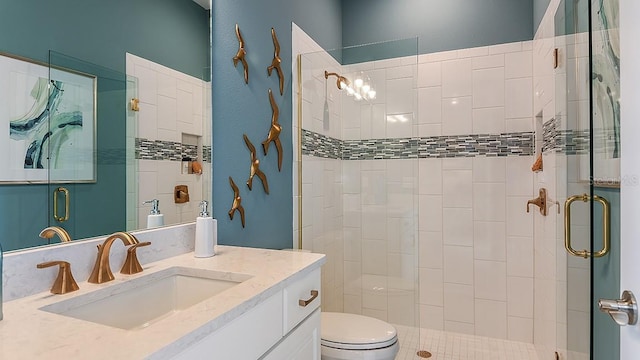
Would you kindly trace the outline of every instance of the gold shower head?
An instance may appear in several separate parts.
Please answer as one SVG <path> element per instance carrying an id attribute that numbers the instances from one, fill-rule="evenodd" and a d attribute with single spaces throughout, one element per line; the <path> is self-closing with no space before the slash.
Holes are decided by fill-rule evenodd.
<path id="1" fill-rule="evenodd" d="M 337 80 L 336 81 L 336 85 L 339 90 L 343 90 L 342 89 L 350 84 L 350 81 L 345 77 L 333 72 L 330 73 L 325 70 L 324 75 L 326 80 L 330 76 L 336 76 Z"/>

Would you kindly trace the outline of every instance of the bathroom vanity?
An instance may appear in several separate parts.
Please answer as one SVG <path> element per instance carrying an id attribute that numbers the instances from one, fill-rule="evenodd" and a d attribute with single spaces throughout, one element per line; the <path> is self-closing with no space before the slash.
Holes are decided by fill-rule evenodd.
<path id="1" fill-rule="evenodd" d="M 278 360 L 292 358 L 320 359 L 320 268 L 325 261 L 324 255 L 302 252 L 219 246 L 215 257 L 195 258 L 191 252 L 148 263 L 141 259 L 144 271 L 134 275 L 118 274 L 114 265 L 115 280 L 101 284 L 90 284 L 78 278 L 80 290 L 63 295 L 54 295 L 46 291 L 4 303 L 4 320 L 0 322 L 0 359 L 50 359 L 73 358 L 112 359 L 264 359 Z"/>

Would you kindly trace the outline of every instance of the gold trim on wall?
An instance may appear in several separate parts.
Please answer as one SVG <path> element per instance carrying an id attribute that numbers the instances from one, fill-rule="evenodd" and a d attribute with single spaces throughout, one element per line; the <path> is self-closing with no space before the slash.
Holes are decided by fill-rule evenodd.
<path id="1" fill-rule="evenodd" d="M 298 169 L 298 238 L 298 248 L 300 251 L 303 247 L 303 240 L 302 235 L 303 231 L 302 226 L 302 188 L 303 190 L 302 181 L 302 72 L 301 65 L 302 57 L 299 53 L 297 56 L 297 120 L 298 129 L 297 150 L 298 157 L 297 161 Z"/>

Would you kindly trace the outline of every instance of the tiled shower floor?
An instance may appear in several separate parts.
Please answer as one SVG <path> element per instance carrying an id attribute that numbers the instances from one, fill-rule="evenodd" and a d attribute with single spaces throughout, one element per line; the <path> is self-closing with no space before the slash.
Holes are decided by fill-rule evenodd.
<path id="1" fill-rule="evenodd" d="M 457 333 L 395 325 L 397 329 L 400 343 L 400 350 L 395 360 L 425 360 L 416 355 L 417 350 L 428 350 L 432 355 L 428 360 L 538 360 L 533 344 Z"/>

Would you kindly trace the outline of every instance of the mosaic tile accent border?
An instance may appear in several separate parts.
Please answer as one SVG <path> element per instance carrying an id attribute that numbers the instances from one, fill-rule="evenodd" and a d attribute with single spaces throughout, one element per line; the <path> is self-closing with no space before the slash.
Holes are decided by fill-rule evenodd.
<path id="1" fill-rule="evenodd" d="M 543 138 L 542 151 L 543 153 L 554 152 L 556 148 L 560 148 L 557 146 L 557 142 L 559 142 L 559 138 L 557 130 L 557 120 L 554 118 L 549 120 L 543 124 Z"/>
<path id="2" fill-rule="evenodd" d="M 181 161 L 184 157 L 194 158 L 198 157 L 198 149 L 196 145 L 188 145 L 177 142 L 156 140 L 150 140 L 142 138 L 136 138 L 135 143 L 135 159 Z M 205 151 L 205 155 L 208 155 L 208 162 L 211 162 L 211 151 Z M 207 147 L 211 150 L 211 145 Z"/>
<path id="3" fill-rule="evenodd" d="M 197 145 L 190 145 L 182 144 L 182 159 L 187 158 L 194 159 L 199 158 L 198 153 L 198 149 Z"/>
<path id="4" fill-rule="evenodd" d="M 302 143 L 302 151 L 303 155 L 311 155 L 315 157 L 335 159 L 341 159 L 341 155 L 343 146 L 343 141 L 310 131 L 302 129 L 302 134 L 303 138 Z"/>
<path id="5" fill-rule="evenodd" d="M 531 156 L 534 152 L 534 132 L 471 135 L 382 139 L 348 140 L 342 141 L 303 129 L 303 142 L 302 146 L 303 154 L 317 157 L 348 160 L 408 159 L 413 158 L 442 158 L 488 156 Z"/>
<path id="6" fill-rule="evenodd" d="M 562 153 L 566 155 L 587 154 L 589 153 L 589 130 L 557 130 L 558 138 L 556 141 L 556 146 L 555 151 L 558 153 Z"/>
<path id="7" fill-rule="evenodd" d="M 208 145 L 204 145 L 203 148 L 203 162 L 210 163 L 212 162 L 212 146 Z"/>
<path id="8" fill-rule="evenodd" d="M 543 144 L 542 149 L 543 153 L 553 152 L 567 155 L 588 154 L 590 143 L 590 137 L 589 130 L 559 130 L 559 120 L 555 118 L 543 123 Z M 595 136 L 603 136 L 606 134 L 602 133 L 600 134 L 595 134 Z"/>
<path id="9" fill-rule="evenodd" d="M 150 140 L 142 138 L 136 138 L 135 142 L 136 146 L 135 155 L 136 153 L 136 159 L 153 160 L 161 160 L 182 161 L 182 144 L 176 142 L 156 140 Z"/>

